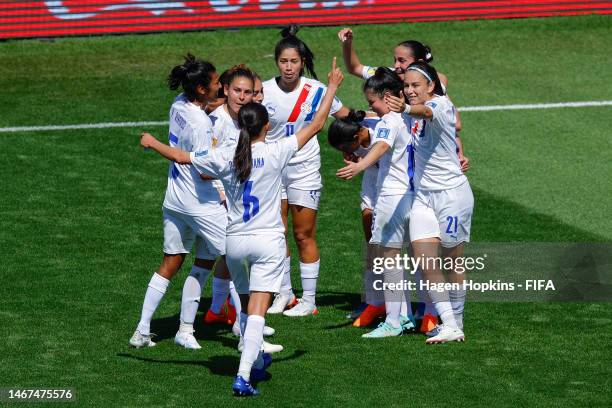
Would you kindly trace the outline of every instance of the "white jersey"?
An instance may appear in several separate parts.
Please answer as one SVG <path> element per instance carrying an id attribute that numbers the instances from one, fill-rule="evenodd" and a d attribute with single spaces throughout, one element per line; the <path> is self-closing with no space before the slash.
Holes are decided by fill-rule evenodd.
<path id="1" fill-rule="evenodd" d="M 389 112 L 382 117 L 380 122 L 376 125 L 373 143 L 383 142 L 391 147 L 378 161 L 379 165 L 377 186 L 378 196 L 390 195 L 405 194 L 413 190 L 411 176 L 414 170 L 412 138 L 405 121 L 408 117 L 395 112 Z"/>
<path id="2" fill-rule="evenodd" d="M 280 89 L 275 78 L 263 82 L 264 96 L 263 104 L 269 112 L 270 127 L 265 141 L 275 141 L 287 136 L 295 134 L 312 121 L 327 89 L 325 85 L 316 80 L 301 76 L 299 85 L 294 91 L 286 92 Z M 320 148 L 316 137 L 314 137 L 297 153 L 290 163 L 295 164 L 304 162 L 315 158 L 320 161 Z M 330 111 L 330 115 L 335 113 L 341 109 L 343 104 L 335 97 Z"/>
<path id="3" fill-rule="evenodd" d="M 363 158 L 369 153 L 374 142 L 374 132 L 376 125 L 380 122 L 380 118 L 376 117 L 366 117 L 361 123 L 362 126 L 367 128 L 369 132 L 370 136 L 370 147 L 365 148 L 360 145 L 354 153 L 355 156 Z M 367 168 L 364 172 L 363 178 L 369 180 L 376 180 L 379 166 L 380 164 L 376 163 Z"/>
<path id="4" fill-rule="evenodd" d="M 414 139 L 416 160 L 416 165 L 414 181 L 417 189 L 429 191 L 452 189 L 466 182 L 467 178 L 462 171 L 457 153 L 456 136 L 456 113 L 453 104 L 446 96 L 437 96 L 425 103 L 433 112 L 433 118 L 419 121 L 421 124 Z"/>
<path id="5" fill-rule="evenodd" d="M 191 159 L 194 167 L 201 172 L 215 177 L 221 180 L 224 186 L 228 204 L 228 218 L 227 235 L 245 235 L 267 233 L 284 233 L 284 227 L 281 216 L 281 172 L 298 150 L 297 138 L 293 135 L 277 142 L 267 143 L 256 143 L 252 145 L 252 167 L 251 174 L 248 180 L 241 184 L 235 176 L 233 166 L 234 148 L 226 146 L 219 149 L 208 149 L 203 151 L 191 153 Z"/>
<path id="6" fill-rule="evenodd" d="M 226 105 L 225 104 L 218 107 L 212 112 L 210 113 L 209 117 L 213 125 L 213 133 L 214 135 L 213 146 L 217 148 L 225 146 L 232 146 L 235 148 L 238 142 L 240 131 L 237 122 L 232 119 L 226 109 Z"/>
<path id="7" fill-rule="evenodd" d="M 191 215 L 205 215 L 213 211 L 217 211 L 220 198 L 218 192 L 211 182 L 202 180 L 197 170 L 192 165 L 180 165 L 171 161 L 168 172 L 168 182 L 163 207 L 181 213 Z M 212 123 L 204 111 L 198 106 L 188 101 L 183 93 L 175 98 L 170 110 L 169 121 L 169 145 L 187 151 L 204 150 L 212 146 L 213 138 Z"/>

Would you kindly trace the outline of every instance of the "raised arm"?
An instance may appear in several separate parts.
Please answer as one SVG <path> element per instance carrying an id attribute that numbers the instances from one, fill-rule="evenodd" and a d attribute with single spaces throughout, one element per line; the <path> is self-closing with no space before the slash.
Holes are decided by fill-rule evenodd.
<path id="1" fill-rule="evenodd" d="M 141 134 L 141 138 L 140 142 L 142 147 L 146 149 L 152 149 L 158 153 L 162 156 L 171 161 L 175 162 L 179 164 L 191 164 L 190 153 L 176 148 L 171 147 L 159 141 L 149 133 L 145 132 Z"/>
<path id="2" fill-rule="evenodd" d="M 327 90 L 319 108 L 310 124 L 300 130 L 296 134 L 298 145 L 298 149 L 300 149 L 314 136 L 322 129 L 328 116 L 337 90 L 343 80 L 343 74 L 336 66 L 336 59 L 334 56 L 332 64 L 332 69 L 328 76 L 328 83 Z"/>
<path id="3" fill-rule="evenodd" d="M 390 147 L 387 143 L 381 142 L 376 142 L 366 156 L 356 163 L 344 159 L 346 166 L 338 170 L 336 174 L 339 178 L 349 180 L 357 175 L 362 171 L 374 164 L 388 151 Z"/>
<path id="4" fill-rule="evenodd" d="M 353 34 L 352 29 L 348 28 L 344 28 L 338 32 L 338 36 L 342 44 L 343 52 L 343 57 L 346 69 L 349 73 L 358 77 L 362 79 L 363 65 L 360 61 L 353 47 L 352 41 L 353 39 Z"/>

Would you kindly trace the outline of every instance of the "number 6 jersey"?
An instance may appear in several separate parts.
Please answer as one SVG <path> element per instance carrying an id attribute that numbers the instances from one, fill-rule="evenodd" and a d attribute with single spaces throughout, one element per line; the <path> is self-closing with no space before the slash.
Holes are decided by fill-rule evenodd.
<path id="1" fill-rule="evenodd" d="M 222 180 L 228 203 L 228 218 L 227 235 L 244 235 L 274 233 L 284 234 L 284 227 L 281 217 L 281 172 L 298 150 L 297 139 L 292 135 L 279 141 L 270 143 L 257 142 L 251 145 L 252 155 L 252 167 L 250 176 L 244 183 L 240 183 L 234 173 L 233 162 L 235 147 L 223 147 L 219 149 L 210 149 L 190 154 L 193 166 L 200 172 Z"/>

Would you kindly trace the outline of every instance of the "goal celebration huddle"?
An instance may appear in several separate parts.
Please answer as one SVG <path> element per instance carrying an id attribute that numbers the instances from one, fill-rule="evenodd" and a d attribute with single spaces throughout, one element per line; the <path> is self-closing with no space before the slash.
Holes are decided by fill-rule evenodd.
<path id="1" fill-rule="evenodd" d="M 362 336 L 365 340 L 397 336 L 410 331 L 424 332 L 427 344 L 464 341 L 463 318 L 466 290 L 419 291 L 415 300 L 407 290 L 374 290 L 374 258 L 393 257 L 406 250 L 416 258 L 462 257 L 464 243 L 469 242 L 474 199 L 465 172 L 470 167 L 459 136 L 461 125 L 459 115 L 447 93 L 448 79 L 430 64 L 433 58 L 430 48 L 415 40 L 402 41 L 393 49 L 394 67 L 363 66 L 353 46 L 353 32 L 347 27 L 338 33 L 346 71 L 363 79 L 363 109 L 349 109 L 335 96 L 344 79 L 334 57 L 325 83 L 318 81 L 312 51 L 297 35 L 296 25 L 283 30 L 273 52 L 278 75 L 264 81 L 242 61 L 220 74 L 213 63 L 188 54 L 183 63 L 172 68 L 168 78 L 169 88 L 181 91 L 170 107 L 168 145 L 148 133 L 141 134 L 141 145 L 169 159 L 168 183 L 163 206 L 163 260 L 147 285 L 140 320 L 129 343 L 136 348 L 154 346 L 149 324 L 171 281 L 193 248 L 196 257 L 183 287 L 179 326 L 174 343 L 189 349 L 202 348 L 194 335 L 194 324 L 202 291 L 212 273 L 213 298 L 204 322 L 231 324 L 241 356 L 232 390 L 236 396 L 258 395 L 257 382 L 266 380 L 272 354 L 283 350 L 283 346 L 263 340 L 276 332 L 264 323 L 266 314 L 278 313 L 293 319 L 318 314 L 316 298 L 320 259 L 316 238 L 316 222 L 322 190 L 321 157 L 317 135 L 332 115 L 327 142 L 339 151 L 337 177 L 350 181 L 362 172 L 361 212 L 367 246 L 363 282 L 363 304 L 352 315 L 354 327 L 367 327 L 384 317 L 378 326 Z M 460 283 L 466 278 L 459 271 L 438 269 L 435 263 L 424 267 L 411 277 L 401 268 L 385 268 L 381 276 L 387 284 L 408 279 Z M 291 285 L 291 256 L 298 256 L 302 293 L 298 299 Z M 286 240 L 294 238 L 299 254 L 290 254 Z M 287 236 L 289 218 L 294 236 Z M 355 251 L 359 254 L 361 242 L 355 242 Z"/>

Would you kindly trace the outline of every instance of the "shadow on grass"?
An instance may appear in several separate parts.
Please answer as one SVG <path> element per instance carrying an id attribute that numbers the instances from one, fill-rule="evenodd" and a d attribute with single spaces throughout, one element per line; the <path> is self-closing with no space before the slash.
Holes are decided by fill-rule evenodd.
<path id="1" fill-rule="evenodd" d="M 139 356 L 127 353 L 117 353 L 118 357 L 136 360 L 149 363 L 153 363 L 177 365 L 184 365 L 206 367 L 213 375 L 234 377 L 240 361 L 240 357 L 238 353 L 234 356 L 213 356 L 206 360 L 182 360 L 170 359 L 166 360 L 162 359 Z M 305 355 L 308 352 L 304 350 L 295 350 L 292 354 L 282 357 L 273 357 L 274 364 L 276 364 L 297 359 Z"/>

